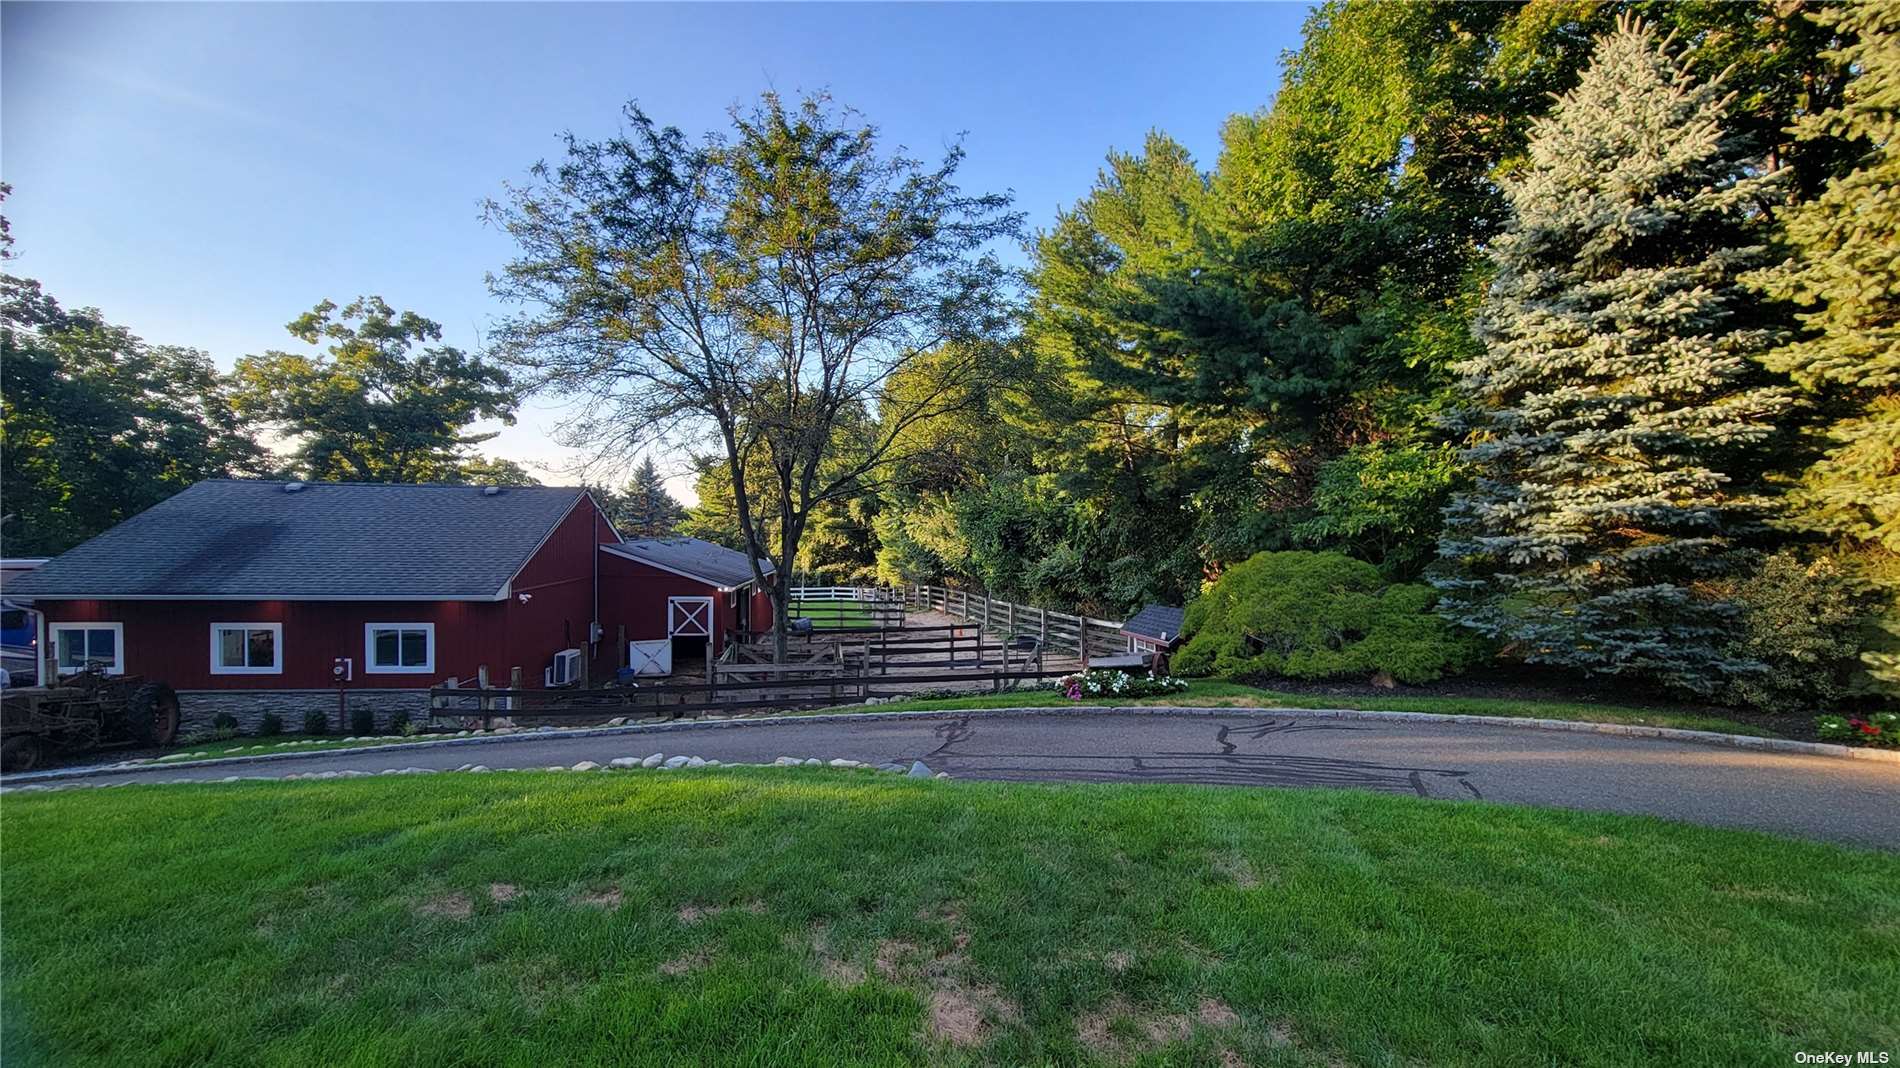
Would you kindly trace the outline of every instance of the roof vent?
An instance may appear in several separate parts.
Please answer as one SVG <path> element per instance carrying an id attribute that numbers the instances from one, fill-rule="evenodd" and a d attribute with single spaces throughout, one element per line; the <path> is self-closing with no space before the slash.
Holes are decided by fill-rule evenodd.
<path id="1" fill-rule="evenodd" d="M 284 492 L 289 493 L 296 493 L 302 491 L 305 487 L 305 483 L 300 481 L 293 481 L 285 484 L 283 488 Z"/>
<path id="2" fill-rule="evenodd" d="M 498 486 L 484 486 L 481 491 L 484 496 L 497 496 L 502 492 L 502 488 Z"/>

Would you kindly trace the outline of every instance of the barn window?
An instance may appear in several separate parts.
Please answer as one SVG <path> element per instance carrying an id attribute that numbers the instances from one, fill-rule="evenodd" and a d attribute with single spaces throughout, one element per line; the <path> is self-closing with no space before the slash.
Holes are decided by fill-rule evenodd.
<path id="1" fill-rule="evenodd" d="M 430 623 L 372 623 L 365 626 L 367 671 L 383 673 L 426 673 L 434 670 L 434 625 Z"/>
<path id="2" fill-rule="evenodd" d="M 91 665 L 101 666 L 107 674 L 123 674 L 123 624 L 115 623 L 60 624 L 52 627 L 52 639 L 55 649 L 57 671 L 61 674 L 73 674 L 84 670 Z"/>
<path id="3" fill-rule="evenodd" d="M 237 623 L 215 623 L 211 625 L 211 674 L 282 674 L 282 623 L 241 622 Z"/>

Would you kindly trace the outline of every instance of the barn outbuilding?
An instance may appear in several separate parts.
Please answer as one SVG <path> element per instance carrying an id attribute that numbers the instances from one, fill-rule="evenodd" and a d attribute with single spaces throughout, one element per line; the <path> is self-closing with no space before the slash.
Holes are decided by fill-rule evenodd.
<path id="1" fill-rule="evenodd" d="M 1185 613 L 1183 608 L 1149 603 L 1121 626 L 1121 634 L 1126 638 L 1128 651 L 1132 654 L 1170 653 L 1178 646 Z"/>
<path id="2" fill-rule="evenodd" d="M 601 548 L 601 582 L 610 624 L 627 643 L 628 665 L 637 674 L 698 673 L 708 657 L 718 657 L 736 637 L 767 630 L 771 621 L 769 599 L 758 588 L 747 555 L 710 542 L 686 536 L 627 540 Z"/>
<path id="3" fill-rule="evenodd" d="M 49 676 L 77 671 L 89 663 L 165 681 L 179 690 L 185 722 L 196 727 L 227 711 L 248 731 L 266 711 L 277 713 L 293 731 L 307 709 L 372 708 L 382 722 L 390 712 L 427 713 L 426 689 L 449 678 L 472 679 L 486 666 L 496 685 L 505 685 L 515 667 L 528 687 L 610 676 L 624 654 L 602 639 L 601 545 L 619 545 L 620 537 L 588 492 L 577 488 L 359 484 L 215 480 L 201 482 L 7 584 L 8 599 L 29 601 L 42 616 Z"/>
<path id="4" fill-rule="evenodd" d="M 295 730 L 310 709 L 333 717 L 369 708 L 384 725 L 392 713 L 426 716 L 428 689 L 454 679 L 468 684 L 485 670 L 492 685 L 530 688 L 599 685 L 630 669 L 637 674 L 702 673 L 735 638 L 770 627 L 770 610 L 744 554 L 699 539 L 676 537 L 623 541 L 591 495 L 579 488 L 210 480 L 198 484 L 6 584 L 7 598 L 31 603 L 41 616 L 47 677 L 97 667 L 162 680 L 178 690 L 185 724 L 194 729 L 227 712 L 248 732 L 269 712 Z"/>

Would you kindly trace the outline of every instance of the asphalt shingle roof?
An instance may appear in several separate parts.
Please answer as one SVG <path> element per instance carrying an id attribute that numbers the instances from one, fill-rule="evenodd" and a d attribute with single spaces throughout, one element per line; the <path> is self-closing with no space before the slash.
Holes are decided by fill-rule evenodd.
<path id="1" fill-rule="evenodd" d="M 1171 641 L 1180 636 L 1184 618 L 1184 609 L 1156 604 L 1147 604 L 1121 627 L 1124 632 L 1146 637 Z"/>
<path id="2" fill-rule="evenodd" d="M 493 599 L 585 492 L 561 487 L 505 487 L 491 494 L 476 486 L 309 483 L 292 493 L 282 481 L 214 480 L 199 483 L 9 583 L 6 595 L 29 598 L 143 596 L 333 599 Z"/>
<path id="3" fill-rule="evenodd" d="M 629 540 L 617 545 L 603 546 L 607 551 L 669 571 L 697 578 L 722 588 L 735 588 L 754 579 L 747 554 L 699 539 L 679 536 L 672 537 Z M 769 562 L 761 561 L 763 571 L 769 575 L 774 570 Z"/>

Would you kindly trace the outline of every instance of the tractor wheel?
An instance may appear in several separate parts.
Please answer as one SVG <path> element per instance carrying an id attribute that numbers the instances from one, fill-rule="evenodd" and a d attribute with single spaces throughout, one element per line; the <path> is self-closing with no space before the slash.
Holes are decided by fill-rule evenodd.
<path id="1" fill-rule="evenodd" d="M 170 746 L 176 739 L 180 720 L 180 709 L 177 695 L 171 687 L 162 683 L 147 683 L 136 690 L 126 704 L 125 720 L 135 740 L 147 745 Z"/>
<path id="2" fill-rule="evenodd" d="M 41 754 L 41 744 L 38 737 L 31 735 L 19 735 L 5 740 L 0 746 L 0 769 L 9 772 L 22 772 L 31 770 L 38 764 Z"/>

